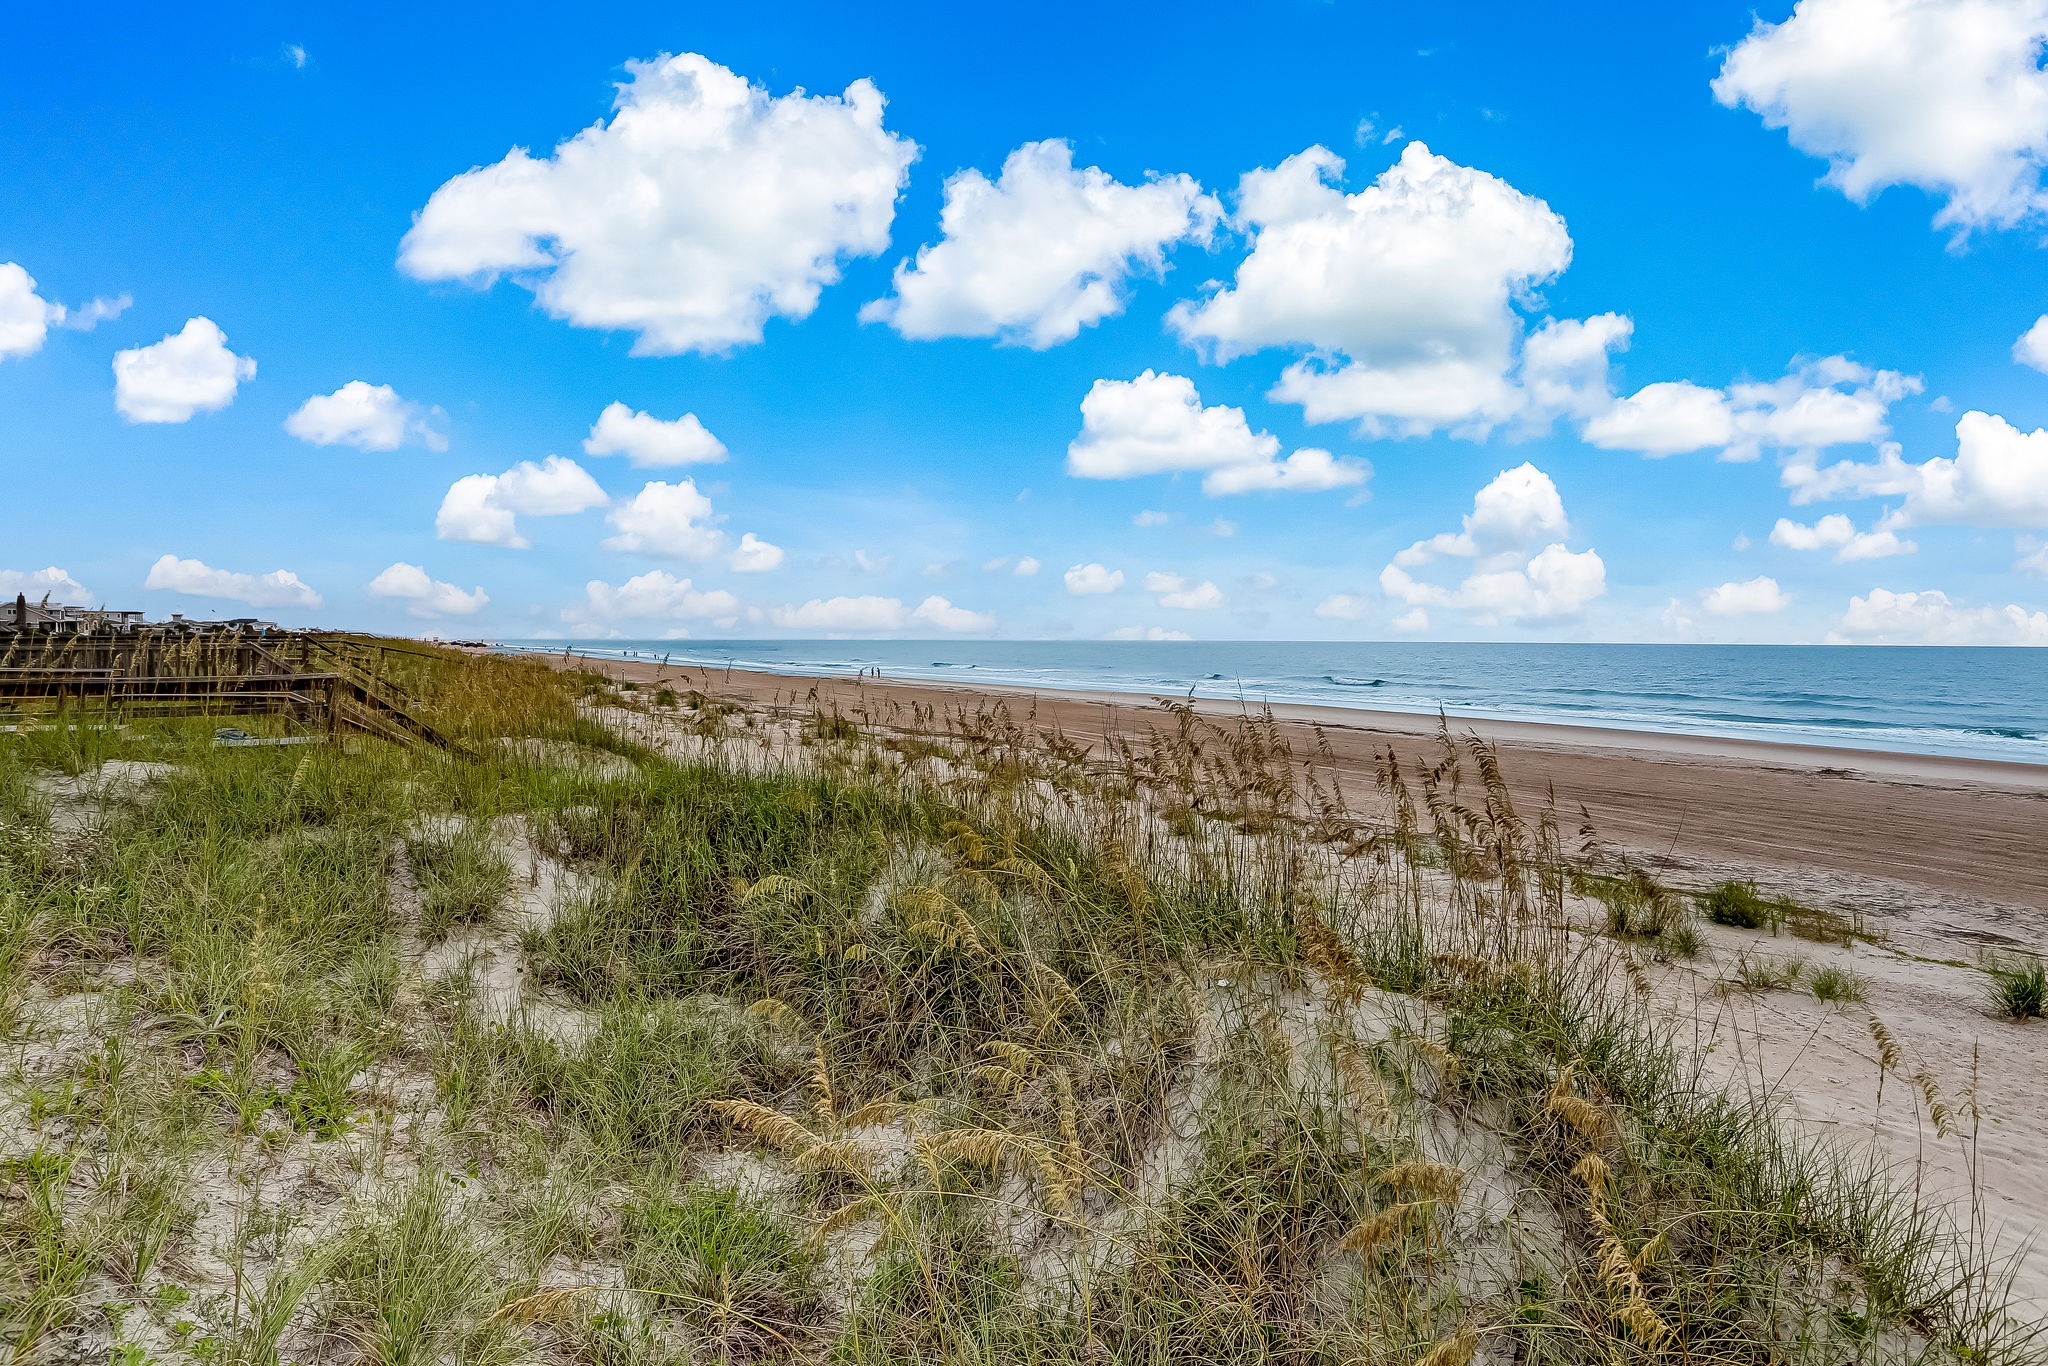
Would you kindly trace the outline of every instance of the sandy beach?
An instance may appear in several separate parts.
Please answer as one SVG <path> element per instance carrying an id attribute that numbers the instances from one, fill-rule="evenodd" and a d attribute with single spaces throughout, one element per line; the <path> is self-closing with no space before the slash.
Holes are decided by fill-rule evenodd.
<path id="1" fill-rule="evenodd" d="M 1699 923 L 1706 950 L 1697 958 L 1658 963 L 1646 980 L 1721 1083 L 1766 1095 L 1798 1116 L 1808 1132 L 1871 1147 L 1899 1184 L 1939 1195 L 2010 1255 L 2016 1293 L 2035 1306 L 2048 1306 L 2048 1149 L 2048 1078 L 2036 1030 L 1989 1014 L 1979 964 L 1987 951 L 2036 950 L 2048 935 L 2048 766 L 1452 717 L 1452 728 L 1492 740 L 1517 801 L 1532 810 L 1554 800 L 1568 830 L 1583 806 L 1604 845 L 1649 865 L 1666 884 L 1696 890 L 1731 877 L 1842 915 L 1860 932 L 1841 944 Z M 554 655 L 551 662 L 770 709 L 832 708 L 867 723 L 915 729 L 911 707 L 972 710 L 992 702 L 1086 743 L 1159 724 L 1156 699 L 1141 696 L 1003 689 L 850 677 L 817 678 Z M 1381 810 L 1374 764 L 1389 748 L 1411 761 L 1435 753 L 1435 717 L 1309 706 L 1275 706 L 1274 717 L 1306 750 L 1320 733 L 1349 800 L 1362 813 Z M 1744 961 L 1784 961 L 1847 973 L 1860 987 L 1846 1003 L 1828 1004 L 1806 992 L 1730 989 Z M 1919 1079 L 1887 1088 L 1872 1025 L 1889 1032 L 1905 1060 L 1891 1071 Z M 1198 710 L 1228 720 L 1239 708 L 1204 701 Z M 1969 1121 L 1930 1118 L 1936 1102 Z"/>
<path id="2" fill-rule="evenodd" d="M 1983 947 L 2034 947 L 2048 934 L 2048 766 L 1584 727 L 1451 717 L 1456 732 L 1473 731 L 1496 744 L 1516 799 L 1532 810 L 1553 799 L 1567 827 L 1576 829 L 1582 807 L 1602 841 L 1685 887 L 1736 877 L 1866 921 L 1884 936 L 1925 956 L 1968 961 Z M 820 678 L 574 656 L 575 664 L 639 682 L 766 704 L 837 707 L 847 714 L 907 725 L 911 707 L 960 708 L 999 698 L 1017 715 L 1084 741 L 1137 733 L 1157 722 L 1155 698 L 1128 694 L 1021 690 L 845 676 Z M 1363 812 L 1378 809 L 1373 766 L 1389 748 L 1411 760 L 1434 747 L 1435 717 L 1305 705 L 1275 705 L 1274 716 L 1309 746 L 1320 729 L 1349 799 Z M 1201 701 L 1197 709 L 1222 718 L 1242 713 L 1236 704 Z"/>

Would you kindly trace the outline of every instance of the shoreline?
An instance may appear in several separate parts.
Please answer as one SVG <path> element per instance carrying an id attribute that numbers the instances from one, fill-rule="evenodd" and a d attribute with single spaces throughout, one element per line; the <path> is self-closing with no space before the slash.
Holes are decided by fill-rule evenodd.
<path id="1" fill-rule="evenodd" d="M 2048 792 L 2048 763 L 1690 732 L 1667 731 L 1445 711 L 1451 729 L 1521 746 L 1594 747 L 1665 757 L 1704 757 L 1770 766 L 1869 773 L 1896 779 L 1982 783 Z M 841 673 L 798 674 L 685 661 L 662 662 L 569 652 L 568 659 L 589 665 L 626 666 L 700 678 L 772 680 L 794 691 L 818 684 L 925 690 L 966 695 L 1144 708 L 1155 707 L 1164 694 L 1108 689 L 1044 687 L 998 682 L 970 682 L 914 676 L 879 676 Z M 1403 736 L 1428 736 L 1437 733 L 1437 714 L 1314 702 L 1233 700 L 1199 697 L 1189 699 L 1201 715 L 1222 718 L 1271 712 L 1276 718 L 1325 727 Z M 560 667 L 562 653 L 520 648 L 517 653 L 543 658 Z"/>
<path id="2" fill-rule="evenodd" d="M 1933 957 L 1967 959 L 1983 947 L 2036 947 L 2048 933 L 2048 765 L 1518 721 L 1450 717 L 1453 734 L 1475 733 L 1496 745 L 1515 801 L 1532 811 L 1554 801 L 1562 825 L 1575 830 L 1583 811 L 1604 844 L 1680 886 L 1700 887 L 1725 879 L 1750 880 L 1811 905 L 1836 908 Z M 760 705 L 836 707 L 882 721 L 913 707 L 953 709 L 996 703 L 1088 744 L 1142 733 L 1159 720 L 1151 695 L 866 677 L 778 674 L 733 668 L 535 651 L 533 657 L 618 678 Z M 1367 814 L 1377 809 L 1376 766 L 1390 749 L 1406 762 L 1421 761 L 1435 750 L 1436 717 L 1289 703 L 1271 706 L 1272 717 L 1305 753 L 1327 742 L 1330 767 L 1351 804 Z M 1238 704 L 1196 699 L 1196 714 L 1223 722 L 1259 711 Z"/>

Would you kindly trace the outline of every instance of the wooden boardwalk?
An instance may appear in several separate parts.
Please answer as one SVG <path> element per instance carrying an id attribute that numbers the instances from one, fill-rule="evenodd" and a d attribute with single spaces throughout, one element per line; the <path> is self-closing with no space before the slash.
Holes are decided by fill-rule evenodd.
<path id="1" fill-rule="evenodd" d="M 368 734 L 407 746 L 429 745 L 458 752 L 461 747 L 423 718 L 421 701 L 396 684 L 383 666 L 387 647 L 345 636 L 269 633 L 252 635 L 145 629 L 125 632 L 56 634 L 30 630 L 0 635 L 0 720 L 37 721 L 71 717 L 90 711 L 124 719 L 146 717 L 280 715 L 333 736 L 348 732 Z"/>

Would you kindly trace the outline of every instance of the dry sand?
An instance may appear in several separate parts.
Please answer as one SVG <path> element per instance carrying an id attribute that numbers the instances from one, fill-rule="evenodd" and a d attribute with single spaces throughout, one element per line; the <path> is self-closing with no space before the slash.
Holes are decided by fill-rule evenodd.
<path id="1" fill-rule="evenodd" d="M 1944 1197 L 2015 1257 L 2015 1290 L 2040 1313 L 2048 1310 L 2048 1184 L 2048 1023 L 2016 1024 L 1990 1014 L 1978 960 L 1986 950 L 2048 947 L 2048 766 L 1458 718 L 1451 725 L 1494 741 L 1516 799 L 1532 809 L 1553 799 L 1571 830 L 1582 806 L 1607 847 L 1651 865 L 1666 882 L 1689 888 L 1735 877 L 1852 918 L 1870 937 L 1839 946 L 1707 925 L 1704 956 L 1656 969 L 1654 990 L 1707 1049 L 1710 1069 L 1731 1086 L 1768 1090 L 1812 1130 L 1872 1149 L 1903 1184 Z M 909 727 L 911 707 L 970 710 L 1000 699 L 1016 715 L 1083 741 L 1138 735 L 1161 719 L 1150 697 L 840 678 L 815 678 L 580 658 L 575 664 L 647 685 L 696 690 L 758 707 L 835 707 L 850 717 Z M 1379 808 L 1374 762 L 1390 748 L 1411 761 L 1434 753 L 1436 718 L 1311 706 L 1275 706 L 1274 715 L 1305 751 L 1320 730 L 1348 798 L 1363 813 Z M 1742 960 L 1770 957 L 1844 969 L 1862 983 L 1863 1000 L 1824 1004 L 1806 988 L 1755 992 L 1729 989 Z M 1890 1072 L 1880 1066 L 1872 1018 L 1898 1042 L 1903 1060 Z M 1198 709 L 1223 719 L 1240 713 L 1232 704 L 1199 702 Z"/>

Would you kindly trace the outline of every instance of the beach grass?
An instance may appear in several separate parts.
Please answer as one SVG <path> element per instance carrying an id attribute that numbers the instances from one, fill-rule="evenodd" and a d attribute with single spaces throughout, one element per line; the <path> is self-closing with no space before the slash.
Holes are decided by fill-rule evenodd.
<path id="1" fill-rule="evenodd" d="M 1447 733 L 1430 763 L 1381 765 L 1385 819 L 1365 819 L 1267 722 L 1217 724 L 1176 705 L 1100 750 L 1039 730 L 998 703 L 893 720 L 620 691 L 600 676 L 412 647 L 393 668 L 466 754 L 375 744 L 218 749 L 205 722 L 19 733 L 0 748 L 0 1349 L 11 1361 L 444 1363 L 762 1361 L 1047 1363 L 2036 1362 L 2048 1359 L 1978 1237 L 1868 1157 L 1812 1139 L 1761 1097 L 1722 1089 L 1654 1002 L 1640 955 L 1700 943 L 1683 899 L 1636 870 L 1595 869 L 1569 852 L 1555 812 L 1517 810 L 1486 745 Z M 1739 954 L 1737 981 L 1759 991 L 1793 984 L 1783 961 Z"/>

